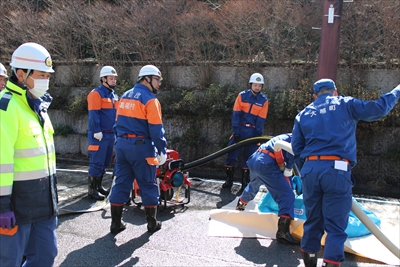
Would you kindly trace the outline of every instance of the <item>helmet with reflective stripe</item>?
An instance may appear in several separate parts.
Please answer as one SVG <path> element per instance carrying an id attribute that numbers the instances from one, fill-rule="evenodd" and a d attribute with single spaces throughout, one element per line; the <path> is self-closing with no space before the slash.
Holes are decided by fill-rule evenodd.
<path id="1" fill-rule="evenodd" d="M 161 78 L 162 78 L 160 70 L 155 66 L 153 65 L 145 65 L 140 69 L 138 77 L 140 79 L 141 77 L 148 76 L 157 76 Z"/>
<path id="2" fill-rule="evenodd" d="M 118 76 L 116 70 L 111 66 L 105 66 L 101 69 L 100 74 L 100 78 L 108 76 Z"/>
<path id="3" fill-rule="evenodd" d="M 6 68 L 4 66 L 1 62 L 0 64 L 0 76 L 3 76 L 7 78 L 8 77 Z"/>
<path id="4" fill-rule="evenodd" d="M 255 73 L 253 74 L 252 74 L 249 80 L 249 83 L 260 84 L 264 84 L 264 80 L 263 76 L 259 73 Z"/>
<path id="5" fill-rule="evenodd" d="M 53 73 L 54 71 L 52 67 L 52 61 L 49 52 L 41 45 L 36 43 L 28 42 L 30 43 L 25 43 L 18 47 L 14 52 L 12 56 L 10 66 L 14 69 L 19 68 L 21 69 L 36 70 Z"/>

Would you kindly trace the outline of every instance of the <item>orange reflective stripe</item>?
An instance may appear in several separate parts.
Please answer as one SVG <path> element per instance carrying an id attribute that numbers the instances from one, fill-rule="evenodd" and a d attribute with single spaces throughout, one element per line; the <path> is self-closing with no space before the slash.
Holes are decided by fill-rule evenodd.
<path id="1" fill-rule="evenodd" d="M 139 100 L 127 99 L 123 99 L 119 101 L 117 112 L 117 116 L 121 115 L 127 117 L 141 119 L 146 120 L 145 107 Z"/>
<path id="2" fill-rule="evenodd" d="M 113 101 L 109 98 L 102 98 L 101 103 L 101 108 L 108 109 L 112 109 L 114 108 L 113 103 Z"/>
<path id="3" fill-rule="evenodd" d="M 241 111 L 247 113 L 249 113 L 250 109 L 252 104 L 247 102 L 242 102 L 242 98 L 240 94 L 236 99 L 233 109 L 233 111 Z"/>
<path id="4" fill-rule="evenodd" d="M 350 163 L 348 159 L 347 161 L 347 159 L 336 156 L 310 156 L 306 158 L 308 159 L 306 160 L 341 160 L 347 162 L 349 165 Z"/>
<path id="5" fill-rule="evenodd" d="M 267 117 L 268 111 L 268 101 L 266 101 L 262 107 L 253 104 L 252 109 L 250 113 L 253 115 L 260 117 L 264 119 Z"/>
<path id="6" fill-rule="evenodd" d="M 241 111 L 241 97 L 237 97 L 234 104 L 233 111 Z"/>
<path id="7" fill-rule="evenodd" d="M 155 166 L 159 164 L 157 163 L 159 163 L 157 158 L 155 157 L 151 157 L 149 158 L 145 158 L 148 164 L 152 166 Z"/>
<path id="8" fill-rule="evenodd" d="M 91 91 L 88 95 L 87 99 L 88 105 L 88 110 L 100 110 L 102 106 L 102 99 L 99 93 L 95 91 Z"/>
<path id="9" fill-rule="evenodd" d="M 0 227 L 0 235 L 5 235 L 12 236 L 16 234 L 18 229 L 18 225 L 16 225 L 16 226 L 9 230 L 4 228 Z"/>
<path id="10" fill-rule="evenodd" d="M 263 149 L 259 149 L 256 151 L 264 153 L 275 159 L 275 154 L 267 150 Z"/>
<path id="11" fill-rule="evenodd" d="M 99 145 L 89 145 L 88 148 L 89 151 L 98 151 L 99 147 Z"/>
<path id="12" fill-rule="evenodd" d="M 162 124 L 162 120 L 161 119 L 162 115 L 161 110 L 161 106 L 158 100 L 157 99 L 153 99 L 149 101 L 148 101 L 146 105 L 147 115 L 148 115 L 147 119 L 149 124 Z"/>

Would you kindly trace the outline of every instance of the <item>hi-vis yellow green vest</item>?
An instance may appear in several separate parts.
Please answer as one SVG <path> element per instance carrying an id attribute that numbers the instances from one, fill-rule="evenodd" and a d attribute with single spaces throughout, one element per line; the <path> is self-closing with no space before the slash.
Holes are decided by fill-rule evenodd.
<path id="1" fill-rule="evenodd" d="M 10 203 L 10 209 L 14 211 L 17 224 L 32 223 L 39 221 L 44 220 L 56 215 L 57 211 L 57 194 L 55 173 L 56 171 L 55 150 L 53 136 L 54 131 L 50 120 L 46 112 L 41 116 L 45 119 L 42 123 L 37 115 L 28 104 L 26 93 L 27 91 L 8 80 L 6 87 L 0 94 L 0 147 L 1 151 L 0 164 L 0 205 L 4 206 Z"/>

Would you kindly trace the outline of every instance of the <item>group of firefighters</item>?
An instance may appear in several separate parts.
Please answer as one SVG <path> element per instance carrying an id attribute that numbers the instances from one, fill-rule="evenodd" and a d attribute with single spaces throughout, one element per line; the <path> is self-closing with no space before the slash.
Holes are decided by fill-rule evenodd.
<path id="1" fill-rule="evenodd" d="M 314 101 L 296 116 L 293 132 L 279 135 L 260 145 L 252 144 L 243 148 L 242 159 L 242 185 L 238 193 L 239 198 L 236 209 L 242 212 L 255 196 L 261 184 L 265 185 L 279 206 L 277 241 L 297 245 L 300 241 L 291 236 L 289 226 L 294 217 L 294 195 L 292 187 L 292 168 L 297 161 L 301 166 L 301 174 L 307 219 L 304 225 L 304 237 L 300 242 L 305 266 L 316 266 L 320 241 L 325 230 L 328 234 L 324 255 L 324 266 L 339 266 L 344 259 L 343 245 L 346 238 L 345 231 L 350 210 L 352 178 L 351 169 L 355 164 L 355 126 L 359 120 L 371 121 L 380 119 L 394 107 L 400 96 L 400 86 L 375 101 L 364 101 L 348 97 L 338 96 L 335 84 L 331 79 L 321 79 L 314 84 Z M 42 46 L 36 43 L 24 43 L 15 50 L 11 58 L 11 72 L 9 77 L 4 65 L 0 64 L 0 134 L 1 138 L 0 183 L 0 266 L 19 266 L 23 257 L 23 266 L 52 266 L 58 252 L 55 230 L 57 226 L 57 183 L 55 173 L 55 152 L 53 136 L 54 130 L 46 112 L 53 98 L 48 94 L 50 74 L 54 72 L 49 52 Z M 157 220 L 157 207 L 159 203 L 159 192 L 156 177 L 156 167 L 165 163 L 167 145 L 162 119 L 161 105 L 156 96 L 162 81 L 161 71 L 154 64 L 141 67 L 135 86 L 118 97 L 114 90 L 117 84 L 117 72 L 113 66 L 103 66 L 100 72 L 100 86 L 88 93 L 88 149 L 90 153 L 90 164 L 88 172 L 88 195 L 97 201 L 109 197 L 112 217 L 110 231 L 115 234 L 127 229 L 122 219 L 123 206 L 129 198 L 135 178 L 140 188 L 149 233 L 161 230 L 161 222 Z M 248 89 L 239 93 L 233 106 L 232 121 L 232 134 L 228 144 L 232 145 L 246 139 L 262 135 L 268 112 L 268 98 L 262 93 L 264 78 L 259 72 L 250 76 Z M 233 186 L 234 170 L 241 148 L 228 153 L 225 164 L 227 178 L 222 189 L 229 189 Z M 115 151 L 116 158 L 114 173 L 116 177 L 111 191 L 102 187 L 105 171 Z M 278 141 L 285 141 L 292 144 L 294 155 L 284 151 L 277 155 L 273 145 Z M 323 212 L 328 208 L 332 211 L 330 215 Z M 278 155 L 284 162 L 277 162 Z M 340 187 L 332 186 L 332 181 Z"/>

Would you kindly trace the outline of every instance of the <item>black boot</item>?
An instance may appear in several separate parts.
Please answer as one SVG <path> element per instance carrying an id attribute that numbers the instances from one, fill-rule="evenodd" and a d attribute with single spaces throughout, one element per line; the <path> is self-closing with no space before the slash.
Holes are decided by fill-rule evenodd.
<path id="1" fill-rule="evenodd" d="M 302 252 L 303 256 L 303 259 L 305 267 L 316 267 L 317 265 L 317 253 L 312 253 Z"/>
<path id="2" fill-rule="evenodd" d="M 233 184 L 234 168 L 235 167 L 226 167 L 226 172 L 227 178 L 225 182 L 222 186 L 222 188 L 226 189 L 230 189 L 231 188 Z"/>
<path id="3" fill-rule="evenodd" d="M 145 207 L 145 211 L 147 223 L 148 223 L 147 226 L 148 232 L 152 233 L 157 231 L 160 230 L 162 225 L 161 222 L 156 220 L 157 207 Z"/>
<path id="4" fill-rule="evenodd" d="M 340 263 L 338 264 L 329 263 L 324 261 L 323 262 L 322 267 L 340 267 Z"/>
<path id="5" fill-rule="evenodd" d="M 289 229 L 291 218 L 286 218 L 280 217 L 278 223 L 278 230 L 276 234 L 276 240 L 282 243 L 293 244 L 299 244 L 300 242 L 294 239 L 291 235 Z"/>
<path id="6" fill-rule="evenodd" d="M 122 218 L 123 206 L 115 206 L 111 204 L 111 214 L 112 220 L 110 228 L 110 232 L 116 234 L 126 229 L 126 224 L 122 222 Z"/>
<path id="7" fill-rule="evenodd" d="M 105 188 L 102 187 L 102 185 L 103 175 L 99 176 L 101 177 L 95 177 L 96 183 L 96 188 L 99 193 L 107 197 L 109 195 L 110 191 L 105 189 Z"/>
<path id="8" fill-rule="evenodd" d="M 250 181 L 250 178 L 249 169 L 242 169 L 242 183 L 241 187 L 237 193 L 237 196 L 241 196 L 241 194 L 242 194 L 244 190 L 247 186 Z"/>
<path id="9" fill-rule="evenodd" d="M 97 187 L 97 178 L 99 177 L 94 177 L 89 175 L 88 178 L 88 195 L 92 198 L 96 200 L 104 200 L 104 196 L 98 192 Z"/>

